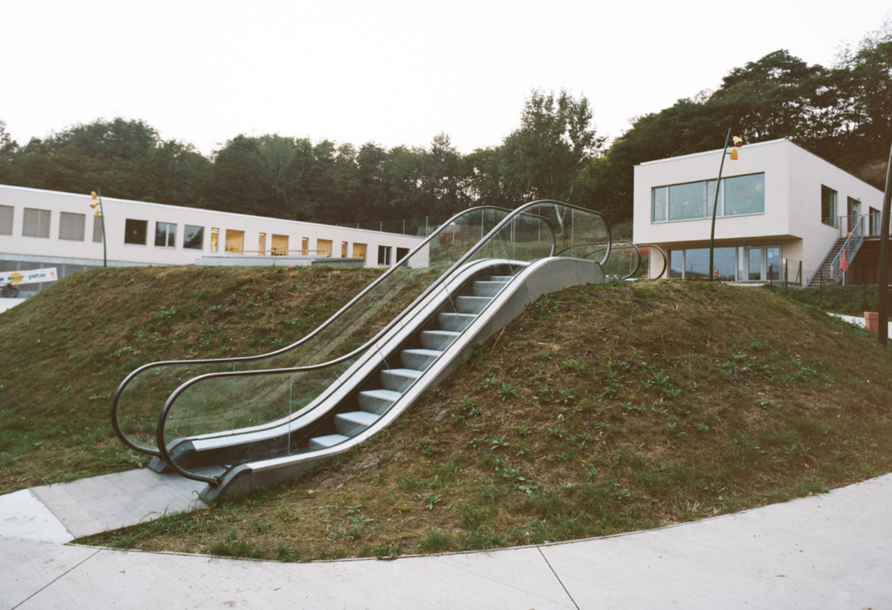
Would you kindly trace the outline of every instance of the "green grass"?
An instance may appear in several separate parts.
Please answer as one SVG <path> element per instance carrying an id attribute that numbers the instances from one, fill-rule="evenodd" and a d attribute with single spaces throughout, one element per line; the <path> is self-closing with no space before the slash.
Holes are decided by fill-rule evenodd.
<path id="1" fill-rule="evenodd" d="M 812 306 L 823 311 L 861 317 L 866 310 L 876 312 L 878 308 L 878 292 L 876 283 L 869 285 L 827 286 L 819 288 L 791 288 L 785 289 L 775 286 L 766 286 L 764 289 L 797 302 Z"/>
<path id="2" fill-rule="evenodd" d="M 77 273 L 62 280 L 17 307 L 0 314 L 0 456 L 0 494 L 38 485 L 135 468 L 148 462 L 146 456 L 128 451 L 114 436 L 108 419 L 112 394 L 128 373 L 142 364 L 159 360 L 246 355 L 268 352 L 302 338 L 381 273 L 374 270 L 334 270 L 330 268 L 266 268 L 158 267 L 152 268 L 101 269 Z M 155 417 L 172 388 L 161 383 L 146 383 L 135 389 L 145 403 L 125 425 L 128 431 L 153 442 Z M 179 374 L 203 372 L 186 366 Z M 170 380 L 174 389 L 181 381 L 176 376 Z"/>
<path id="3" fill-rule="evenodd" d="M 275 558 L 289 561 L 482 549 L 604 535 L 693 520 L 816 493 L 892 471 L 890 377 L 892 355 L 864 331 L 766 291 L 696 282 L 660 282 L 581 287 L 542 298 L 495 337 L 477 349 L 470 361 L 387 430 L 340 459 L 296 481 L 191 515 L 166 517 L 172 525 L 149 524 L 101 535 L 86 542 L 140 548 Z"/>

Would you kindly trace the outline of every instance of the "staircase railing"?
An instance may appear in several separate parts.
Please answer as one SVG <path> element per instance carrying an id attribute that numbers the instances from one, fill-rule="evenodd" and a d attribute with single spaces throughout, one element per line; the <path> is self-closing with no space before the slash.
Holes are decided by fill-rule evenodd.
<path id="1" fill-rule="evenodd" d="M 830 264 L 829 275 L 833 282 L 837 284 L 841 281 L 843 274 L 840 268 L 842 261 L 843 254 L 845 254 L 847 266 L 851 264 L 855 256 L 863 243 L 865 235 L 864 226 L 864 217 L 860 215 L 848 235 L 839 252 Z"/>
<path id="2" fill-rule="evenodd" d="M 167 451 L 171 440 L 186 437 L 218 438 L 239 434 L 249 439 L 252 432 L 285 425 L 320 405 L 322 397 L 331 393 L 369 349 L 411 313 L 412 308 L 438 289 L 466 264 L 476 260 L 507 260 L 530 262 L 557 254 L 577 258 L 594 250 L 602 252 L 601 265 L 610 257 L 611 249 L 609 225 L 601 213 L 554 201 L 538 201 L 524 205 L 507 215 L 476 242 L 463 249 L 462 255 L 454 258 L 449 270 L 438 275 L 414 302 L 357 349 L 329 362 L 307 365 L 243 371 L 222 371 L 204 374 L 185 381 L 168 398 L 158 420 L 155 439 L 161 457 L 177 473 L 192 479 L 206 482 L 213 487 L 218 484 L 219 477 L 190 471 L 178 464 Z M 278 457 L 292 454 L 292 448 L 286 438 L 277 450 Z"/>

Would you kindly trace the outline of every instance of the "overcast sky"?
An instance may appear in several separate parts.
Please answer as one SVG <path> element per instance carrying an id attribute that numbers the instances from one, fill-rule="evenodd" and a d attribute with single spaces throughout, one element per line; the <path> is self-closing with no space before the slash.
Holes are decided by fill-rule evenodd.
<path id="1" fill-rule="evenodd" d="M 525 99 L 534 88 L 583 94 L 591 101 L 598 133 L 614 138 L 629 128 L 632 117 L 663 109 L 678 100 L 718 86 L 727 71 L 782 48 L 812 64 L 831 65 L 842 45 L 857 42 L 892 16 L 889 0 L 664 1 L 612 0 L 525 2 L 454 1 L 444 2 L 280 0 L 204 1 L 0 0 L 0 120 L 18 143 L 101 118 L 143 119 L 163 136 L 191 143 L 206 155 L 240 133 L 259 136 L 267 133 L 362 144 L 428 146 L 435 135 L 445 131 L 462 153 L 497 144 L 517 127 Z"/>

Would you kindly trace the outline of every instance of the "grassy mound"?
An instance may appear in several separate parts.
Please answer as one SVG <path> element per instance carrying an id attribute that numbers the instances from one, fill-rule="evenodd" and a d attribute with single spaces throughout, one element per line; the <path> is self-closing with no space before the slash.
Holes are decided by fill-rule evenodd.
<path id="1" fill-rule="evenodd" d="M 74 274 L 0 316 L 0 452 L 0 493 L 133 468 L 148 462 L 146 456 L 128 451 L 114 436 L 109 421 L 110 400 L 119 383 L 137 366 L 158 360 L 232 356 L 262 353 L 290 344 L 311 331 L 381 273 L 372 269 L 284 268 L 157 267 L 153 268 L 100 269 Z"/>
<path id="2" fill-rule="evenodd" d="M 477 351 L 475 357 L 389 429 L 352 453 L 298 481 L 196 514 L 174 516 L 93 538 L 91 542 L 117 546 L 297 560 L 477 549 L 589 537 L 658 526 L 725 513 L 822 491 L 892 471 L 892 453 L 888 440 L 892 431 L 892 351 L 884 350 L 866 332 L 766 291 L 689 281 L 586 286 L 544 297 Z"/>

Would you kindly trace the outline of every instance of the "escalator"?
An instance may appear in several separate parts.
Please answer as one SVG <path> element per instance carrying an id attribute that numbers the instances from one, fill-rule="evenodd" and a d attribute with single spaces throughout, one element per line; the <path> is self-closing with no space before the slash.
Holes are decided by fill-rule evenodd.
<path id="1" fill-rule="evenodd" d="M 172 469 L 181 475 L 207 483 L 204 498 L 241 494 L 297 475 L 357 445 L 390 424 L 426 390 L 437 384 L 471 354 L 474 346 L 501 328 L 541 294 L 605 278 L 600 266 L 610 254 L 609 226 L 599 213 L 550 201 L 531 203 L 513 211 L 490 208 L 473 209 L 455 217 L 308 337 L 283 350 L 251 358 L 154 363 L 132 372 L 114 395 L 113 420 L 116 431 L 128 446 L 155 456 L 155 470 Z M 159 414 L 158 396 L 168 392 Z M 154 444 L 149 428 L 154 415 Z"/>

